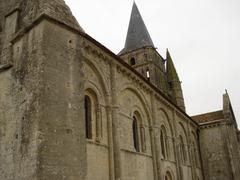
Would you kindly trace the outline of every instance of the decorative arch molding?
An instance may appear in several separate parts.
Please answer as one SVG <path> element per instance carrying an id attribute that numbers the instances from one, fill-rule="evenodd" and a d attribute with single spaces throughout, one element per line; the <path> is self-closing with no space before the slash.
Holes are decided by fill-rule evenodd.
<path id="1" fill-rule="evenodd" d="M 167 116 L 165 111 L 160 109 L 160 110 L 157 111 L 160 113 L 164 113 L 161 115 L 165 116 L 164 120 L 161 120 L 159 124 L 158 130 L 160 141 L 161 154 L 163 159 L 173 160 L 175 159 L 174 150 L 174 145 L 173 130 L 170 122 L 169 121 L 168 116 Z M 164 132 L 165 130 L 165 134 Z"/>
<path id="2" fill-rule="evenodd" d="M 164 121 L 160 121 L 159 126 L 160 124 L 160 128 L 163 124 L 165 127 L 169 127 L 165 129 L 169 129 L 171 136 L 173 136 L 173 132 L 174 132 L 173 126 L 170 120 L 169 116 L 166 111 L 162 108 L 160 108 L 156 111 L 162 112 L 165 116 L 167 121 L 166 122 Z"/>
<path id="3" fill-rule="evenodd" d="M 185 139 L 186 143 L 188 142 L 187 139 L 187 132 L 184 126 L 181 122 L 178 122 L 179 127 L 178 130 L 178 135 L 180 135 L 184 136 L 184 141 Z"/>
<path id="4" fill-rule="evenodd" d="M 189 163 L 191 156 L 190 158 L 189 149 L 189 145 L 188 138 L 186 130 L 184 126 L 181 122 L 178 122 L 178 139 L 179 143 L 178 141 L 179 153 L 181 158 L 181 162 L 184 166 L 185 165 Z"/>
<path id="5" fill-rule="evenodd" d="M 84 96 L 85 118 L 86 138 L 94 141 L 99 142 L 102 140 L 103 136 L 103 125 L 102 112 L 103 112 L 101 108 L 102 104 L 103 106 L 105 105 L 105 101 L 103 97 L 100 96 L 101 92 L 99 92 L 97 88 L 91 84 L 90 83 L 84 91 Z"/>
<path id="6" fill-rule="evenodd" d="M 133 115 L 137 115 L 139 118 L 140 116 L 141 122 L 139 123 L 144 124 L 144 119 L 143 118 L 144 116 L 142 111 L 140 107 L 136 105 L 134 105 L 134 108 L 131 112 L 131 117 L 135 116 Z"/>
<path id="7" fill-rule="evenodd" d="M 169 122 L 169 118 L 170 119 L 168 114 L 164 108 L 159 108 L 158 110 L 162 111 L 166 117 Z"/>
<path id="8" fill-rule="evenodd" d="M 176 178 L 174 177 L 176 177 L 174 172 L 170 166 L 167 166 L 163 172 L 164 172 L 162 179 L 165 180 L 165 176 L 169 173 L 171 175 L 172 179 L 172 180 L 176 180 Z"/>
<path id="9" fill-rule="evenodd" d="M 157 128 L 161 129 L 163 126 L 165 128 L 167 135 L 168 136 L 173 137 L 172 131 L 169 123 L 164 121 L 163 121 L 159 124 L 161 125 Z"/>
<path id="10" fill-rule="evenodd" d="M 142 92 L 141 92 L 135 88 L 132 84 L 128 83 L 129 84 L 125 84 L 121 89 L 120 88 L 119 95 L 126 91 L 130 91 L 134 93 L 138 98 L 139 99 L 146 114 L 147 118 L 149 122 L 148 123 L 150 126 L 152 123 L 152 117 L 150 111 L 150 109 L 145 97 Z"/>
<path id="11" fill-rule="evenodd" d="M 107 81 L 104 77 L 99 69 L 94 65 L 92 61 L 91 62 L 88 58 L 84 58 L 84 61 L 93 71 L 94 72 L 96 73 L 96 77 L 97 77 L 100 83 L 103 90 L 104 96 L 106 97 L 110 95 L 109 90 L 107 87 L 107 83 L 106 83 Z"/>
<path id="12" fill-rule="evenodd" d="M 192 130 L 190 134 L 191 138 L 190 136 L 191 142 L 191 154 L 192 158 L 195 163 L 196 167 L 199 167 L 200 165 L 200 159 L 199 152 L 200 154 L 199 149 L 198 142 L 196 133 L 193 131 Z"/>
<path id="13" fill-rule="evenodd" d="M 98 101 L 100 104 L 104 104 L 105 105 L 107 101 L 107 99 L 105 95 L 104 95 L 102 91 L 94 82 L 90 81 L 86 81 L 84 87 L 84 93 L 88 92 L 86 91 L 91 91 L 95 93 L 97 97 Z"/>
<path id="14" fill-rule="evenodd" d="M 191 133 L 192 139 L 193 137 L 196 142 L 197 140 L 197 135 L 196 134 L 192 129 Z"/>

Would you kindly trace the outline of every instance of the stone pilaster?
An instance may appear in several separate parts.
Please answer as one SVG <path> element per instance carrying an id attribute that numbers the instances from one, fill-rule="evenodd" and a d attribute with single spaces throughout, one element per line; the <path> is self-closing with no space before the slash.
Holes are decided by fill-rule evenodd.
<path id="1" fill-rule="evenodd" d="M 156 104 L 153 92 L 151 95 L 151 101 L 152 117 L 152 121 L 150 127 L 151 127 L 150 132 L 151 145 L 153 161 L 154 174 L 154 178 L 155 180 L 159 180 L 161 176 L 161 165 L 160 148 L 157 144 L 156 142 L 158 141 L 157 130 L 155 127 L 156 125 Z"/>
<path id="2" fill-rule="evenodd" d="M 180 158 L 178 150 L 177 135 L 177 129 L 176 124 L 177 126 L 176 117 L 176 112 L 177 111 L 173 110 L 173 130 L 174 128 L 173 133 L 173 138 L 174 140 L 173 144 L 175 159 L 176 163 L 177 179 L 182 180 L 183 180 L 181 176 Z"/>
<path id="3" fill-rule="evenodd" d="M 115 176 L 115 180 L 124 180 L 122 179 L 121 160 L 120 141 L 120 137 L 119 133 L 120 133 L 119 129 L 118 116 L 118 109 L 117 96 L 116 77 L 116 64 L 113 63 L 112 62 L 110 67 L 111 69 L 110 71 L 111 75 L 111 91 L 112 103 L 111 101 L 112 107 L 112 131 L 113 141 L 114 159 L 114 164 Z"/>
<path id="4" fill-rule="evenodd" d="M 112 116 L 112 110 L 111 106 L 108 106 L 106 110 L 107 112 L 107 116 L 108 132 L 108 138 L 109 154 L 109 176 L 110 180 L 115 180 L 115 176 L 114 163 L 114 155 L 113 138 L 113 133 Z"/>

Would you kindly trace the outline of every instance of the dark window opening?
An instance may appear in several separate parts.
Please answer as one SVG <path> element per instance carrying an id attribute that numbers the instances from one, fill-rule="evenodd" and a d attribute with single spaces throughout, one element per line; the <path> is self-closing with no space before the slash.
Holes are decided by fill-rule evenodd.
<path id="1" fill-rule="evenodd" d="M 172 180 L 173 179 L 171 173 L 169 172 L 167 172 L 165 176 L 165 180 Z"/>
<path id="2" fill-rule="evenodd" d="M 148 79 L 150 82 L 150 72 L 148 68 L 146 71 L 147 80 Z"/>
<path id="3" fill-rule="evenodd" d="M 173 82 L 169 82 L 169 89 L 172 90 L 173 88 Z"/>
<path id="4" fill-rule="evenodd" d="M 165 146 L 164 139 L 164 135 L 165 137 L 163 130 L 161 130 L 160 140 L 161 144 L 161 151 L 163 158 L 166 158 Z"/>
<path id="5" fill-rule="evenodd" d="M 147 55 L 147 54 L 144 54 L 144 58 L 146 62 L 148 58 Z"/>
<path id="6" fill-rule="evenodd" d="M 92 105 L 91 100 L 89 96 L 85 96 L 85 100 L 84 104 L 85 110 L 85 124 L 86 138 L 88 139 L 92 139 Z"/>
<path id="7" fill-rule="evenodd" d="M 130 63 L 132 66 L 136 64 L 136 62 L 135 58 L 131 58 L 130 61 Z"/>
<path id="8" fill-rule="evenodd" d="M 133 141 L 135 150 L 138 152 L 140 151 L 139 144 L 138 129 L 138 123 L 136 118 L 134 115 L 133 120 L 132 126 L 133 136 Z"/>

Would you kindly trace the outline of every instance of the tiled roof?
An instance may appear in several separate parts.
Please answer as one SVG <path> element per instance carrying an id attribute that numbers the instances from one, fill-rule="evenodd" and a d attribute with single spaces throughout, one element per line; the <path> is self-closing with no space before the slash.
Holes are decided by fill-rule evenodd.
<path id="1" fill-rule="evenodd" d="M 203 123 L 212 122 L 217 120 L 221 120 L 224 119 L 223 111 L 221 110 L 219 111 L 211 112 L 207 113 L 194 116 L 192 116 L 192 119 L 198 123 Z"/>

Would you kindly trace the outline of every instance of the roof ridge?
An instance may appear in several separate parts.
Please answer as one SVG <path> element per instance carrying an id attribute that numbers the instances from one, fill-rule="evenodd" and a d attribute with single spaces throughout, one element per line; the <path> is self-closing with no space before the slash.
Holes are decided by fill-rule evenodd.
<path id="1" fill-rule="evenodd" d="M 223 112 L 223 110 L 215 110 L 217 111 L 213 111 L 205 113 L 194 115 L 190 117 L 195 117 L 205 115 L 211 114 L 219 112 Z"/>

